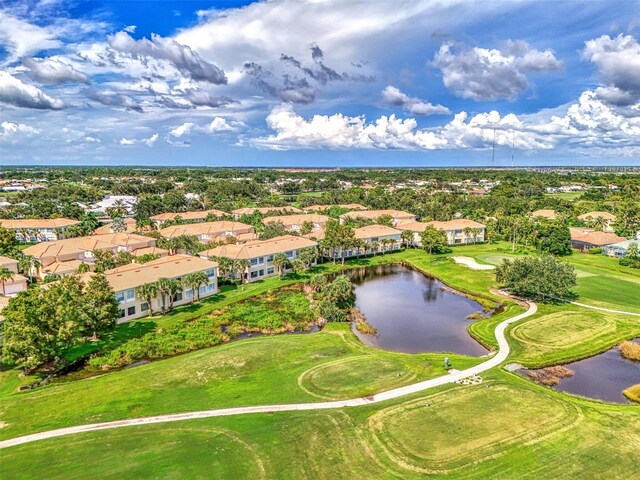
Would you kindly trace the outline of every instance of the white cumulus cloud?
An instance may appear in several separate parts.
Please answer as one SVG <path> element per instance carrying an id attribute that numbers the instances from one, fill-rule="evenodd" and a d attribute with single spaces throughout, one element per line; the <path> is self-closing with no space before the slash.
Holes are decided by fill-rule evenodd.
<path id="1" fill-rule="evenodd" d="M 72 66 L 58 59 L 52 58 L 27 58 L 22 61 L 23 65 L 28 69 L 27 74 L 30 78 L 38 82 L 46 84 L 61 84 L 67 82 L 72 82 L 90 84 L 89 76 L 86 74 L 77 70 Z"/>
<path id="2" fill-rule="evenodd" d="M 402 107 L 410 113 L 414 115 L 426 115 L 449 114 L 450 110 L 446 107 L 442 105 L 434 105 L 430 103 L 414 97 L 410 97 L 401 91 L 396 87 L 389 85 L 382 91 L 382 98 L 385 103 L 394 106 Z"/>
<path id="3" fill-rule="evenodd" d="M 0 103 L 3 103 L 19 107 L 38 109 L 58 110 L 64 108 L 64 101 L 51 97 L 37 87 L 27 84 L 5 71 L 0 71 Z"/>
<path id="4" fill-rule="evenodd" d="M 440 69 L 445 87 L 457 96 L 478 101 L 504 99 L 514 99 L 531 85 L 527 77 L 527 73 L 558 70 L 562 68 L 562 63 L 551 50 L 540 51 L 532 48 L 524 41 L 506 41 L 502 49 L 488 49 L 477 47 L 470 48 L 466 46 L 457 47 L 451 43 L 444 43 L 436 54 L 433 63 L 436 68 Z"/>

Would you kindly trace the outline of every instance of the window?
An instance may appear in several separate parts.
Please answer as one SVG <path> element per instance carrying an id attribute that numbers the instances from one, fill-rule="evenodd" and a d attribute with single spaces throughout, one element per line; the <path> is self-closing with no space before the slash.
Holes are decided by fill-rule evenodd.
<path id="1" fill-rule="evenodd" d="M 135 315 L 136 311 L 136 307 L 134 306 L 130 306 L 132 307 L 128 307 L 127 312 L 127 316 Z"/>
<path id="2" fill-rule="evenodd" d="M 259 276 L 264 276 L 264 269 L 260 269 L 259 272 Z"/>
<path id="3" fill-rule="evenodd" d="M 129 289 L 125 291 L 125 295 L 126 301 L 130 301 L 135 299 L 135 289 Z"/>
<path id="4" fill-rule="evenodd" d="M 294 253 L 293 251 L 289 251 L 285 252 L 285 253 L 288 258 L 292 258 Z"/>
<path id="5" fill-rule="evenodd" d="M 207 286 L 203 285 L 199 287 L 199 291 L 200 295 L 204 295 L 206 292 L 206 287 Z"/>
<path id="6" fill-rule="evenodd" d="M 146 302 L 145 302 L 141 304 L 141 312 L 145 312 L 149 310 L 149 304 Z"/>
<path id="7" fill-rule="evenodd" d="M 193 289 L 188 289 L 185 291 L 185 295 L 186 299 L 192 299 L 194 295 L 194 293 Z"/>
<path id="8" fill-rule="evenodd" d="M 267 258 L 267 262 L 272 262 L 274 258 L 274 255 L 268 255 Z"/>
<path id="9" fill-rule="evenodd" d="M 267 270 L 267 274 L 269 275 L 274 273 L 275 272 L 275 268 L 273 267 L 268 267 Z"/>
<path id="10" fill-rule="evenodd" d="M 257 258 L 253 258 L 250 260 L 250 264 L 253 266 L 257 265 L 258 264 L 258 260 Z"/>
<path id="11" fill-rule="evenodd" d="M 116 299 L 118 303 L 120 303 L 124 302 L 125 295 L 123 290 L 115 293 Z"/>
<path id="12" fill-rule="evenodd" d="M 258 272 L 257 271 L 253 271 L 250 273 L 250 277 L 253 278 L 257 278 L 258 274 Z"/>
<path id="13" fill-rule="evenodd" d="M 184 293 L 180 292 L 176 294 L 173 299 L 174 302 L 178 302 L 182 300 L 183 298 L 183 294 Z"/>
<path id="14" fill-rule="evenodd" d="M 206 285 L 207 292 L 210 293 L 214 291 L 215 291 L 216 285 L 213 283 Z"/>
<path id="15" fill-rule="evenodd" d="M 260 257 L 258 260 L 259 265 L 260 264 L 264 264 L 264 257 Z"/>
<path id="16" fill-rule="evenodd" d="M 215 277 L 215 271 L 214 269 L 210 269 L 205 272 L 208 277 L 208 278 L 212 279 L 211 278 Z"/>

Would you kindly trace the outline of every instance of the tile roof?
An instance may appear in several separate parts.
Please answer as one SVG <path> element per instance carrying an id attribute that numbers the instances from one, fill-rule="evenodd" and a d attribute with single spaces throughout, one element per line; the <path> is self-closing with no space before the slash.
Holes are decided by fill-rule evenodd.
<path id="1" fill-rule="evenodd" d="M 305 211 L 324 211 L 329 209 L 335 206 L 340 208 L 352 210 L 368 210 L 368 207 L 355 203 L 350 204 L 346 204 L 326 205 L 312 205 L 304 208 Z"/>
<path id="2" fill-rule="evenodd" d="M 155 215 L 150 217 L 151 219 L 159 222 L 170 221 L 174 220 L 176 216 L 180 216 L 182 220 L 189 221 L 193 220 L 206 219 L 210 215 L 217 217 L 223 217 L 229 214 L 220 210 L 214 209 L 199 211 L 177 212 L 168 212 Z"/>
<path id="3" fill-rule="evenodd" d="M 258 240 L 244 244 L 233 244 L 220 246 L 200 253 L 200 255 L 207 258 L 211 256 L 232 258 L 233 259 L 247 259 L 299 249 L 317 246 L 317 242 L 308 239 L 304 237 L 289 235 L 285 235 L 266 240 Z"/>
<path id="4" fill-rule="evenodd" d="M 235 215 L 241 215 L 246 214 L 250 215 L 257 211 L 261 214 L 267 214 L 270 212 L 283 212 L 298 213 L 302 213 L 302 210 L 294 207 L 288 206 L 283 207 L 249 207 L 237 209 L 232 212 Z"/>
<path id="5" fill-rule="evenodd" d="M 275 222 L 279 222 L 287 226 L 297 225 L 301 225 L 308 221 L 319 224 L 324 225 L 331 219 L 327 216 L 319 214 L 308 213 L 306 214 L 298 214 L 292 215 L 274 216 L 266 217 L 262 220 L 264 224 Z"/>
<path id="6" fill-rule="evenodd" d="M 617 235 L 613 233 L 609 233 L 582 228 L 574 228 L 570 228 L 571 240 L 574 241 L 587 243 L 598 246 L 608 245 L 626 241 L 626 238 Z"/>
<path id="7" fill-rule="evenodd" d="M 25 228 L 29 229 L 48 228 L 65 228 L 70 226 L 79 224 L 81 221 L 65 218 L 58 218 L 54 219 L 0 219 L 0 225 L 5 228 L 12 229 L 18 229 Z"/>
<path id="8" fill-rule="evenodd" d="M 408 212 L 391 209 L 386 209 L 382 210 L 376 210 L 354 211 L 345 213 L 339 216 L 342 218 L 350 218 L 354 219 L 359 218 L 366 218 L 375 220 L 384 215 L 389 215 L 395 219 L 401 219 L 412 220 L 416 218 L 416 215 Z"/>
<path id="9" fill-rule="evenodd" d="M 216 221 L 214 222 L 206 222 L 172 226 L 163 228 L 159 231 L 162 236 L 168 238 L 184 235 L 192 236 L 207 235 L 214 237 L 221 236 L 226 236 L 227 232 L 236 233 L 248 233 L 253 232 L 254 227 L 250 225 L 238 222 L 230 221 Z"/>
<path id="10" fill-rule="evenodd" d="M 402 234 L 400 230 L 390 227 L 382 225 L 368 225 L 355 229 L 355 237 L 361 239 L 365 239 L 373 237 L 386 236 L 393 235 L 397 235 Z"/>
<path id="11" fill-rule="evenodd" d="M 548 209 L 541 209 L 535 211 L 531 213 L 531 217 L 541 217 L 546 218 L 552 220 L 557 218 L 557 214 L 554 210 Z"/>

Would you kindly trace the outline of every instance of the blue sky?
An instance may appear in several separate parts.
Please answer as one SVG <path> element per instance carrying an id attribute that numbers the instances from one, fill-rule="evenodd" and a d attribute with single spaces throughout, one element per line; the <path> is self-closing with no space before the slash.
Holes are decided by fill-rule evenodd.
<path id="1" fill-rule="evenodd" d="M 263 166 L 395 166 L 490 165 L 494 146 L 497 165 L 530 165 L 640 164 L 640 1 L 490 1 L 274 0 L 266 2 L 160 1 L 0 0 L 0 163 L 5 164 L 59 164 Z"/>

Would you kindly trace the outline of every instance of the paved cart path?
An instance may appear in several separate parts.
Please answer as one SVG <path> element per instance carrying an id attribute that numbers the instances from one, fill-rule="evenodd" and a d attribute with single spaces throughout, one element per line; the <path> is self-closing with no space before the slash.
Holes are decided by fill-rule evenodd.
<path id="1" fill-rule="evenodd" d="M 371 396 L 337 401 L 274 405 L 268 405 L 218 409 L 171 414 L 120 420 L 101 423 L 80 425 L 36 433 L 0 441 L 0 449 L 46 439 L 79 433 L 134 426 L 224 416 L 258 413 L 331 409 L 369 405 L 427 390 L 439 386 L 455 382 L 486 371 L 499 365 L 508 357 L 510 350 L 505 334 L 507 327 L 513 323 L 533 315 L 537 312 L 537 305 L 532 302 L 526 302 L 529 307 L 527 311 L 506 320 L 497 325 L 495 333 L 499 348 L 497 352 L 486 361 L 473 367 L 450 374 L 379 393 Z"/>

